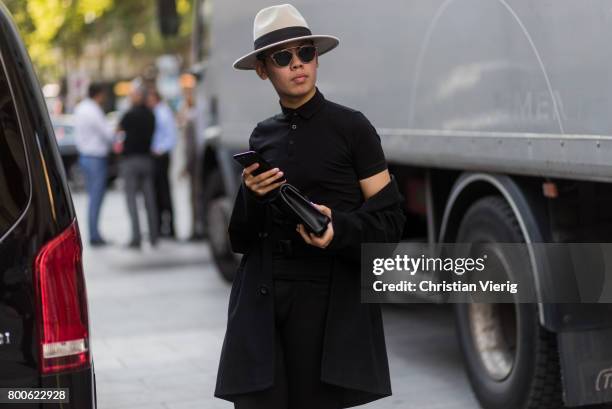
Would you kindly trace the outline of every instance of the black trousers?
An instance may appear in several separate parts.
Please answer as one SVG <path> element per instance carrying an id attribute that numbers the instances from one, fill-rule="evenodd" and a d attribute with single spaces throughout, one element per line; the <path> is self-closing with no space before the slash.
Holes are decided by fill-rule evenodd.
<path id="1" fill-rule="evenodd" d="M 155 156 L 155 182 L 156 200 L 158 212 L 158 230 L 161 236 L 169 236 L 174 237 L 175 235 L 171 194 L 171 187 L 169 177 L 170 155 L 168 152 L 159 156 Z"/>
<path id="2" fill-rule="evenodd" d="M 321 361 L 322 347 L 329 292 L 329 283 L 317 281 L 282 279 L 274 279 L 275 318 L 276 322 L 275 345 L 275 364 L 274 385 L 267 389 L 236 396 L 234 403 L 236 409 L 341 409 L 341 387 L 321 382 Z"/>

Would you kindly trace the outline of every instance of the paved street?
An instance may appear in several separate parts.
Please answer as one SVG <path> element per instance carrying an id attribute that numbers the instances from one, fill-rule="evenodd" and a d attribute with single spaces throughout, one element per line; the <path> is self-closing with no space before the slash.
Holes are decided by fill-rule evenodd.
<path id="1" fill-rule="evenodd" d="M 103 209 L 101 232 L 106 238 L 114 242 L 113 246 L 102 249 L 84 248 L 84 258 L 91 320 L 92 348 L 95 360 L 99 408 L 197 409 L 234 408 L 230 403 L 213 397 L 214 383 L 225 326 L 230 286 L 221 279 L 211 261 L 206 243 L 198 244 L 163 241 L 156 251 L 146 247 L 140 252 L 121 247 L 130 240 L 127 212 L 122 192 L 114 189 L 106 197 Z M 460 355 L 454 338 L 450 309 L 442 306 L 412 304 L 398 307 L 385 306 L 385 322 L 394 396 L 361 407 L 367 408 L 473 409 L 477 406 L 463 373 Z M 185 182 L 179 180 L 175 185 L 175 204 L 178 215 L 178 233 L 183 237 L 188 234 L 189 212 Z M 87 245 L 85 219 L 86 197 L 76 192 L 74 196 L 85 245 Z"/>

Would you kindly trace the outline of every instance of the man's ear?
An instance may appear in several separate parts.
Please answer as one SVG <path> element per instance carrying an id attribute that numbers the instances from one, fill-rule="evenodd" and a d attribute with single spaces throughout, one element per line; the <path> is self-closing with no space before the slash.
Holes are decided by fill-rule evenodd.
<path id="1" fill-rule="evenodd" d="M 266 80 L 268 77 L 266 68 L 261 60 L 257 60 L 256 62 L 255 69 L 258 75 L 262 80 Z"/>

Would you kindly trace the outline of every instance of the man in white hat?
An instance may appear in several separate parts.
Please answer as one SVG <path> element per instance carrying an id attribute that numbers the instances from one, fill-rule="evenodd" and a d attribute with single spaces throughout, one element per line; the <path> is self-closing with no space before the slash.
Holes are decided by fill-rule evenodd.
<path id="1" fill-rule="evenodd" d="M 355 406 L 391 395 L 390 379 L 379 304 L 360 303 L 360 241 L 399 242 L 406 218 L 399 203 L 402 199 L 395 181 L 391 179 L 378 134 L 361 112 L 327 100 L 316 86 L 318 57 L 336 47 L 340 40 L 330 35 L 313 35 L 299 11 L 289 3 L 262 9 L 257 13 L 254 23 L 254 50 L 234 62 L 233 67 L 240 70 L 254 70 L 261 79 L 270 81 L 278 94 L 281 113 L 258 123 L 249 139 L 249 146 L 276 167 L 256 176 L 251 173 L 260 165 L 254 164 L 243 170 L 243 178 L 232 213 L 228 230 L 233 251 L 244 254 L 230 293 L 228 324 L 220 360 L 215 396 L 232 401 L 238 409 L 264 408 L 269 409 L 331 409 Z M 285 181 L 294 185 L 331 219 L 324 234 L 318 237 L 293 222 L 274 204 L 276 189 Z"/>

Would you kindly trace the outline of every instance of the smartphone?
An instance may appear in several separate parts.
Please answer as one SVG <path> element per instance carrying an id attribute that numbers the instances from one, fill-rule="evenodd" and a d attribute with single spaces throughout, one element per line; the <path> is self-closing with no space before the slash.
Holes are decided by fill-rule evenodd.
<path id="1" fill-rule="evenodd" d="M 254 151 L 247 151 L 233 155 L 233 158 L 243 166 L 244 168 L 248 167 L 257 162 L 259 163 L 259 167 L 255 169 L 252 173 L 254 175 L 258 175 L 273 168 L 273 166 L 262 157 L 258 152 Z"/>

